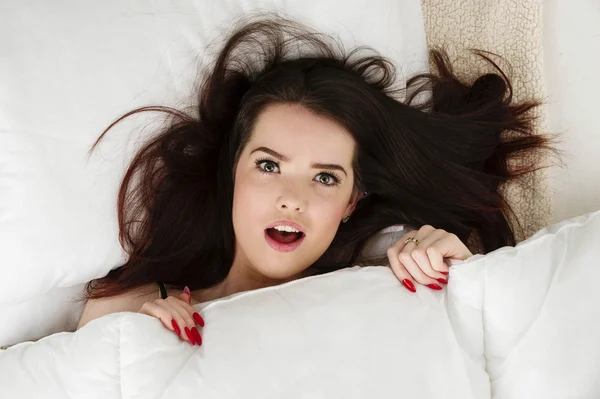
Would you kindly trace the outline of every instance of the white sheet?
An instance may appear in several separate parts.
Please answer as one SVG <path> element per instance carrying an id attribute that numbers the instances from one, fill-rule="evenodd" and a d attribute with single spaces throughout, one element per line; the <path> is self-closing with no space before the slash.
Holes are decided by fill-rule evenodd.
<path id="1" fill-rule="evenodd" d="M 194 348 L 163 327 L 159 320 L 141 314 L 119 313 L 94 320 L 76 333 L 59 333 L 34 343 L 22 343 L 0 353 L 0 384 L 6 397 L 83 398 L 134 398 L 175 397 L 232 398 L 236 397 L 287 398 L 425 398 L 528 399 L 600 398 L 600 290 L 596 289 L 600 276 L 600 210 L 550 227 L 513 248 L 506 247 L 485 255 L 476 255 L 451 267 L 448 290 L 434 291 L 419 285 L 415 294 L 406 290 L 387 267 L 357 267 L 240 294 L 196 307 L 204 317 L 203 346 Z"/>

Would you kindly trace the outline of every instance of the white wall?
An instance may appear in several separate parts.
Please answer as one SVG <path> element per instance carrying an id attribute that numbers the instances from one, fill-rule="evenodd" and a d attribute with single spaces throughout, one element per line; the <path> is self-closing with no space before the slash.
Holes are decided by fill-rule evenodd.
<path id="1" fill-rule="evenodd" d="M 600 0 L 544 0 L 544 31 L 545 73 L 548 96 L 548 128 L 554 132 L 562 132 L 563 143 L 559 146 L 565 153 L 565 168 L 554 168 L 549 171 L 551 189 L 553 193 L 554 213 L 555 222 L 571 217 L 600 209 L 600 32 Z"/>

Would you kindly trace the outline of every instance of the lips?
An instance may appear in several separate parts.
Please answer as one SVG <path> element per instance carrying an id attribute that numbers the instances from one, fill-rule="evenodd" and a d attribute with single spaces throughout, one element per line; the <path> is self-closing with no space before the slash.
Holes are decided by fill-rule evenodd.
<path id="1" fill-rule="evenodd" d="M 302 226 L 297 223 L 287 220 L 281 220 L 273 223 L 265 229 L 264 234 L 265 239 L 271 247 L 279 252 L 289 252 L 294 250 L 300 246 L 306 235 Z M 297 232 L 287 232 L 274 229 L 278 226 L 289 226 L 299 231 Z"/>
<path id="2" fill-rule="evenodd" d="M 264 230 L 264 237 L 270 247 L 279 252 L 289 252 L 293 251 L 299 247 L 305 239 L 306 235 L 304 234 L 299 238 L 292 242 L 288 243 L 281 242 L 275 239 L 269 235 L 268 230 Z"/>

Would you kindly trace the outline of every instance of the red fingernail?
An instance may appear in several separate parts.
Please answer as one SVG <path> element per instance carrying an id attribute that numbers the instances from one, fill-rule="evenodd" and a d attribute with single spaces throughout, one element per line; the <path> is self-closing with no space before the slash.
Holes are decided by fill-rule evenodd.
<path id="1" fill-rule="evenodd" d="M 196 327 L 193 327 L 191 330 L 193 336 L 196 344 L 201 345 L 202 343 L 202 339 Z"/>
<path id="2" fill-rule="evenodd" d="M 172 326 L 174 329 L 175 332 L 179 337 L 181 333 L 181 331 L 178 325 L 174 319 L 172 319 Z"/>
<path id="3" fill-rule="evenodd" d="M 193 345 L 194 345 L 194 337 L 193 337 L 191 332 L 188 327 L 185 327 L 184 330 L 188 338 L 190 343 Z"/>
<path id="4" fill-rule="evenodd" d="M 443 284 L 447 284 L 447 280 L 444 280 L 443 278 L 440 278 L 436 279 L 437 281 Z"/>
<path id="5" fill-rule="evenodd" d="M 450 273 L 442 271 L 441 272 L 442 274 L 447 275 Z"/>
<path id="6" fill-rule="evenodd" d="M 193 312 L 193 317 L 194 321 L 202 327 L 204 327 L 205 324 L 203 319 L 196 311 L 194 314 Z"/>
<path id="7" fill-rule="evenodd" d="M 434 290 L 441 290 L 442 288 L 436 284 L 429 284 L 426 286 Z"/>
<path id="8" fill-rule="evenodd" d="M 404 279 L 403 281 L 402 279 L 402 284 L 409 290 L 412 292 L 416 292 L 416 290 L 413 284 L 410 280 L 406 279 Z"/>
<path id="9" fill-rule="evenodd" d="M 183 294 L 184 293 L 191 296 L 190 290 L 189 287 L 185 286 L 183 290 Z"/>

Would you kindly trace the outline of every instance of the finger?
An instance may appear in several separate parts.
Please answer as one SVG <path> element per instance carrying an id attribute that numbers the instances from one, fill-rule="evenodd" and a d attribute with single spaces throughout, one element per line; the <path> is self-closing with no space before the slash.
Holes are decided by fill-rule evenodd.
<path id="1" fill-rule="evenodd" d="M 414 241 L 406 241 L 410 238 L 416 239 L 419 243 L 432 233 L 436 231 L 436 229 L 429 225 L 425 225 L 416 231 L 411 231 L 407 233 L 397 242 L 395 244 L 401 252 L 406 246 L 418 246 Z"/>
<path id="2" fill-rule="evenodd" d="M 416 292 L 416 289 L 410 275 L 405 268 L 399 261 L 398 256 L 398 252 L 397 247 L 393 246 L 388 248 L 387 252 L 388 258 L 390 262 L 390 266 L 392 270 L 395 275 L 408 290 L 412 292 Z"/>
<path id="3" fill-rule="evenodd" d="M 421 284 L 428 286 L 430 288 L 438 290 L 442 288 L 437 283 L 437 282 L 425 274 L 423 272 L 411 257 L 410 252 L 416 247 L 416 243 L 412 241 L 405 241 L 410 237 L 415 238 L 419 241 L 419 237 L 431 231 L 432 227 L 427 225 L 423 226 L 415 235 L 414 231 L 406 234 L 397 242 L 393 246 L 388 249 L 388 256 L 390 259 L 390 264 L 398 263 L 400 265 L 397 270 L 403 270 L 408 273 L 411 277 Z M 398 275 L 394 269 L 393 269 L 396 274 Z M 409 281 L 413 282 L 410 278 Z"/>
<path id="4" fill-rule="evenodd" d="M 406 269 L 415 280 L 419 283 L 427 286 L 432 289 L 437 290 L 441 289 L 436 280 L 426 275 L 417 264 L 412 257 L 409 251 L 405 249 L 397 256 L 400 262 Z"/>
<path id="5" fill-rule="evenodd" d="M 444 230 L 435 230 L 426 237 L 423 238 L 418 245 L 413 246 L 410 252 L 412 258 L 426 275 L 434 279 L 443 284 L 447 284 L 446 276 L 434 268 L 428 253 L 432 252 L 436 252 L 436 248 L 430 249 L 432 244 L 447 234 Z M 443 257 L 440 256 L 443 264 Z"/>
<path id="6" fill-rule="evenodd" d="M 198 325 L 200 325 L 200 327 L 204 327 L 205 323 L 204 319 L 203 318 L 198 312 L 194 312 L 192 315 L 193 318 Z"/>
<path id="7" fill-rule="evenodd" d="M 169 297 L 166 299 L 172 298 L 172 300 L 174 300 L 181 306 L 185 309 L 192 318 L 196 324 L 200 325 L 200 327 L 204 327 L 205 323 L 203 318 L 202 317 L 191 304 L 185 301 L 185 296 L 183 300 L 181 298 L 183 294 L 181 296 L 180 294 L 180 299 L 177 299 L 173 297 Z"/>
<path id="8" fill-rule="evenodd" d="M 185 341 L 189 342 L 193 345 L 195 341 L 188 326 L 188 322 L 178 310 L 172 304 L 168 299 L 173 297 L 169 297 L 164 300 L 160 299 L 155 301 L 154 304 L 169 314 L 170 318 L 174 319 L 180 327 L 180 332 L 179 337 Z"/>
<path id="9" fill-rule="evenodd" d="M 415 238 L 418 240 L 425 237 L 436 229 L 429 225 L 423 225 L 417 232 L 411 231 L 406 234 L 392 246 L 388 250 L 388 257 L 393 270 L 397 278 L 398 278 L 405 284 L 405 280 L 413 286 L 411 277 L 415 279 L 422 284 L 427 285 L 433 289 L 442 289 L 429 276 L 425 275 L 412 259 L 406 259 L 406 263 L 411 263 L 411 265 L 415 270 L 414 274 L 406 267 L 407 265 L 402 262 L 402 258 L 406 257 L 410 257 L 410 250 L 414 247 L 416 247 L 416 243 L 409 241 L 405 241 L 409 238 Z M 405 255 L 400 256 L 403 252 Z M 407 276 L 407 272 L 410 276 L 412 277 Z"/>
<path id="10" fill-rule="evenodd" d="M 443 230 L 438 230 L 429 225 L 423 225 L 412 238 L 416 239 L 416 241 L 403 242 L 405 244 L 400 253 L 409 253 L 412 259 L 425 275 L 433 279 L 443 278 L 443 275 L 433 270 L 426 252 L 427 247 L 445 233 Z"/>
<path id="11" fill-rule="evenodd" d="M 145 302 L 139 312 L 159 319 L 166 328 L 174 332 L 180 337 L 181 329 L 184 324 L 182 319 L 175 315 L 175 316 L 166 308 L 154 302 Z M 173 319 L 180 331 L 177 334 L 177 329 L 173 323 Z"/>
<path id="12" fill-rule="evenodd" d="M 447 284 L 446 276 L 438 271 L 434 270 L 429 258 L 428 253 L 428 248 L 414 248 L 410 253 L 411 258 L 415 261 L 417 265 L 425 275 L 443 284 Z M 436 252 L 434 250 L 430 252 Z"/>
<path id="13" fill-rule="evenodd" d="M 435 242 L 431 246 L 435 247 L 437 251 L 441 254 L 443 258 L 447 258 L 460 260 L 464 260 L 473 255 L 465 245 L 456 235 L 451 233 L 447 233 L 446 235 Z"/>
<path id="14" fill-rule="evenodd" d="M 185 286 L 183 292 L 179 295 L 179 299 L 189 304 L 190 302 L 191 304 L 191 293 L 189 289 L 189 287 Z"/>
<path id="15" fill-rule="evenodd" d="M 186 327 L 185 326 L 184 331 L 187 334 L 186 328 L 190 331 L 192 338 L 193 336 L 195 344 L 202 345 L 202 339 L 200 334 L 195 324 L 195 320 L 192 315 L 196 313 L 194 308 L 182 301 L 172 297 L 168 297 L 167 301 L 180 316 L 184 319 Z"/>
<path id="16" fill-rule="evenodd" d="M 195 311 L 192 307 L 188 305 L 184 302 L 176 298 L 172 297 L 168 297 L 165 301 L 172 307 L 184 321 L 184 325 L 191 329 L 195 326 L 195 322 L 192 315 Z"/>
<path id="17" fill-rule="evenodd" d="M 439 244 L 435 244 L 444 236 L 437 236 L 432 242 L 428 242 L 428 245 L 426 249 L 426 253 L 429 259 L 431 266 L 435 271 L 440 273 L 446 276 L 449 274 L 449 267 L 443 256 L 441 251 L 437 248 Z"/>

